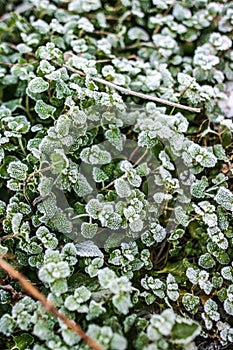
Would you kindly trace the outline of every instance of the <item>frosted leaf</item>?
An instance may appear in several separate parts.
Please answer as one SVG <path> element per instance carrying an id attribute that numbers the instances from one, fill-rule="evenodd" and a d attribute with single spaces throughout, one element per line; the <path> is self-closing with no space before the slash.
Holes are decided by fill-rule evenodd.
<path id="1" fill-rule="evenodd" d="M 152 316 L 150 321 L 151 325 L 152 326 L 159 331 L 159 333 L 165 336 L 171 335 L 170 334 L 170 333 L 173 327 L 176 316 L 173 311 L 174 310 L 169 309 L 162 311 L 161 315 L 154 315 Z"/>
<path id="2" fill-rule="evenodd" d="M 71 347 L 72 346 L 73 346 L 78 343 L 79 343 L 80 339 L 80 337 L 75 334 L 72 330 L 67 328 L 67 329 L 62 330 L 62 337 L 64 341 L 67 345 Z M 34 350 L 36 350 L 35 348 Z"/>
<path id="3" fill-rule="evenodd" d="M 198 296 L 195 296 L 191 294 L 187 293 L 182 297 L 182 302 L 186 310 L 194 314 L 196 313 L 199 305 L 200 304 L 200 300 Z"/>
<path id="4" fill-rule="evenodd" d="M 63 149 L 57 149 L 50 155 L 51 163 L 51 172 L 54 174 L 60 174 L 62 171 L 63 170 L 68 167 L 69 163 L 69 161 L 65 154 Z"/>
<path id="5" fill-rule="evenodd" d="M 94 277 L 97 276 L 99 269 L 103 266 L 104 262 L 104 259 L 102 258 L 96 258 L 92 260 L 89 264 L 85 270 L 89 275 L 90 277 Z"/>
<path id="6" fill-rule="evenodd" d="M 120 228 L 122 221 L 122 220 L 121 216 L 117 213 L 110 213 L 110 214 L 107 219 L 106 217 L 106 213 L 104 217 L 103 218 L 102 213 L 101 211 L 99 218 L 101 222 L 102 225 L 114 230 L 116 230 Z"/>
<path id="7" fill-rule="evenodd" d="M 93 165 L 97 164 L 102 165 L 107 164 L 111 162 L 111 154 L 107 151 L 103 150 L 102 151 L 98 145 L 94 145 L 91 147 L 83 149 L 81 153 L 80 152 L 80 157 L 82 161 Z"/>
<path id="8" fill-rule="evenodd" d="M 119 197 L 124 198 L 129 197 L 131 194 L 131 190 L 129 185 L 127 181 L 121 178 L 119 178 L 114 181 L 114 185 L 116 192 Z"/>
<path id="9" fill-rule="evenodd" d="M 39 192 L 42 197 L 45 197 L 51 193 L 53 187 L 54 181 L 55 180 L 51 177 L 49 177 L 41 175 L 40 178 L 38 188 Z"/>
<path id="10" fill-rule="evenodd" d="M 44 80 L 44 79 L 40 77 L 36 77 L 30 81 L 28 85 L 28 89 L 33 93 L 41 93 L 49 89 L 49 83 Z"/>
<path id="11" fill-rule="evenodd" d="M 45 76 L 48 80 L 52 80 L 57 81 L 61 79 L 62 78 L 61 75 L 61 70 L 59 69 L 54 71 L 53 71 L 50 73 L 45 75 Z"/>
<path id="12" fill-rule="evenodd" d="M 97 301 L 91 300 L 89 307 L 88 313 L 86 317 L 86 318 L 88 321 L 98 317 L 104 313 L 106 312 L 106 308 L 101 305 L 102 304 L 95 302 Z"/>
<path id="13" fill-rule="evenodd" d="M 102 165 L 107 164 L 111 162 L 111 154 L 107 151 L 102 150 L 97 147 L 99 146 L 92 146 L 91 151 L 91 152 L 89 160 L 91 164 L 98 164 Z"/>
<path id="14" fill-rule="evenodd" d="M 206 213 L 203 217 L 203 219 L 204 223 L 208 225 L 210 227 L 215 227 L 217 224 L 217 215 L 213 213 L 211 214 Z"/>
<path id="15" fill-rule="evenodd" d="M 231 191 L 224 187 L 220 187 L 215 197 L 214 196 L 215 201 L 219 204 L 224 208 L 233 212 L 233 195 L 231 192 Z"/>
<path id="16" fill-rule="evenodd" d="M 91 187 L 86 178 L 84 175 L 79 173 L 77 176 L 77 182 L 74 188 L 75 191 L 79 197 L 84 197 L 89 194 L 93 191 L 92 187 Z"/>
<path id="17" fill-rule="evenodd" d="M 117 333 L 114 333 L 112 338 L 111 341 L 111 349 L 116 350 L 126 350 L 127 348 L 127 341 L 125 337 Z"/>
<path id="18" fill-rule="evenodd" d="M 78 288 L 74 291 L 74 297 L 76 301 L 76 302 L 80 304 L 85 302 L 90 299 L 91 295 L 91 292 L 84 286 L 82 286 Z"/>
<path id="19" fill-rule="evenodd" d="M 161 338 L 161 334 L 158 330 L 158 329 L 151 325 L 149 325 L 147 329 L 147 335 L 150 340 L 156 342 Z M 158 350 L 158 347 L 157 346 L 153 347 L 153 345 L 152 347 L 148 346 L 149 347 L 144 347 L 145 350 Z M 152 345 L 154 344 L 150 344 Z"/>
<path id="20" fill-rule="evenodd" d="M 12 228 L 13 234 L 18 234 L 20 232 L 20 228 L 23 218 L 23 214 L 21 213 L 14 213 L 14 214 L 11 221 Z"/>
<path id="21" fill-rule="evenodd" d="M 112 253 L 111 251 L 110 257 L 108 261 L 112 264 L 117 266 L 121 266 L 123 264 L 124 258 L 120 249 L 115 249 Z"/>
<path id="22" fill-rule="evenodd" d="M 62 138 L 69 135 L 71 124 L 71 120 L 65 115 L 60 115 L 58 119 L 56 120 L 55 125 L 55 130 L 59 138 Z"/>
<path id="23" fill-rule="evenodd" d="M 142 179 L 141 178 L 136 172 L 133 168 L 127 175 L 127 179 L 130 185 L 134 186 L 135 187 L 140 187 L 141 183 L 142 183 Z"/>
<path id="24" fill-rule="evenodd" d="M 225 15 L 221 17 L 221 18 L 218 25 L 220 31 L 224 32 L 225 33 L 232 31 L 232 22 L 233 12 L 231 8 L 228 8 L 228 9 Z"/>
<path id="25" fill-rule="evenodd" d="M 211 320 L 218 321 L 220 319 L 220 315 L 218 311 L 218 306 L 216 302 L 211 299 L 209 299 L 205 302 L 204 307 L 204 309 L 206 313 L 209 317 Z"/>
<path id="26" fill-rule="evenodd" d="M 153 235 L 154 240 L 159 243 L 163 241 L 165 239 L 166 235 L 166 229 L 161 226 L 160 224 L 156 223 L 151 223 L 151 226 L 150 231 Z"/>
<path id="27" fill-rule="evenodd" d="M 50 283 L 51 292 L 56 296 L 58 296 L 58 297 L 63 294 L 67 292 L 68 291 L 68 287 L 67 280 L 66 278 L 62 278 L 55 280 L 56 281 Z"/>
<path id="28" fill-rule="evenodd" d="M 216 32 L 211 34 L 209 39 L 209 43 L 213 45 L 217 50 L 222 51 L 228 50 L 232 45 L 232 41 L 226 35 L 222 35 L 219 33 Z"/>
<path id="29" fill-rule="evenodd" d="M 187 227 L 189 223 L 189 218 L 187 214 L 185 213 L 184 209 L 180 206 L 176 206 L 175 209 L 175 215 L 176 219 L 178 222 L 180 224 L 185 227 Z"/>
<path id="30" fill-rule="evenodd" d="M 113 128 L 111 129 L 106 131 L 105 134 L 106 139 L 118 150 L 121 151 L 123 150 L 123 144 L 122 139 L 123 137 L 120 132 L 119 128 Z"/>
<path id="31" fill-rule="evenodd" d="M 59 252 L 59 251 L 56 250 L 56 251 L 49 249 L 47 249 L 45 253 L 44 259 L 44 263 L 46 264 L 52 262 L 56 263 L 62 261 L 61 256 Z"/>
<path id="32" fill-rule="evenodd" d="M 16 323 L 14 319 L 9 314 L 5 314 L 1 317 L 0 322 L 0 332 L 6 335 L 6 336 L 10 336 L 13 332 L 16 326 Z"/>
<path id="33" fill-rule="evenodd" d="M 65 234 L 69 234 L 72 230 L 72 226 L 73 227 L 71 222 L 64 211 L 60 208 L 56 208 L 54 215 L 52 216 L 52 220 L 49 220 L 49 227 L 53 228 L 52 229 Z"/>
<path id="34" fill-rule="evenodd" d="M 82 236 L 86 237 L 84 238 L 89 238 L 89 239 L 94 237 L 96 234 L 98 230 L 98 226 L 97 224 L 93 224 L 84 222 L 83 224 L 82 222 L 81 228 L 81 232 Z"/>
<path id="35" fill-rule="evenodd" d="M 170 300 L 175 301 L 179 298 L 178 285 L 175 280 L 174 276 L 169 273 L 167 277 L 167 294 Z"/>
<path id="36" fill-rule="evenodd" d="M 43 319 L 39 319 L 34 326 L 33 330 L 33 334 L 37 336 L 39 339 L 44 340 L 51 339 L 53 334 L 51 327 L 52 326 L 48 327 L 47 321 L 46 323 Z"/>
<path id="37" fill-rule="evenodd" d="M 20 53 L 23 54 L 27 53 L 33 51 L 31 50 L 33 49 L 28 46 L 22 43 L 21 43 L 17 45 L 17 48 Z"/>
<path id="38" fill-rule="evenodd" d="M 24 164 L 19 161 L 14 161 L 10 163 L 7 170 L 9 174 L 11 177 L 20 181 L 22 181 L 26 179 L 27 175 L 28 168 L 27 165 Z"/>
<path id="39" fill-rule="evenodd" d="M 101 4 L 100 0 L 87 0 L 89 1 L 83 0 L 76 0 L 69 3 L 68 8 L 69 11 L 74 11 L 78 13 L 88 12 L 97 10 L 97 9 L 101 8 Z"/>
<path id="40" fill-rule="evenodd" d="M 176 52 L 177 50 L 177 44 L 176 42 L 171 36 L 159 34 L 154 34 L 152 37 L 153 42 L 159 47 L 163 48 L 169 51 L 167 52 L 164 50 L 160 50 L 160 52 L 165 54 L 169 55 L 173 52 Z"/>
<path id="41" fill-rule="evenodd" d="M 173 9 L 173 15 L 178 21 L 182 21 L 184 20 L 192 17 L 192 14 L 189 8 L 186 8 L 182 6 L 178 3 L 175 3 Z"/>
<path id="42" fill-rule="evenodd" d="M 191 193 L 194 197 L 199 198 L 204 198 L 205 196 L 205 191 L 208 186 L 208 179 L 204 176 L 199 180 L 197 179 L 191 186 Z"/>
<path id="43" fill-rule="evenodd" d="M 132 307 L 131 298 L 130 300 L 130 295 L 127 293 L 120 293 L 116 295 L 114 295 L 112 300 L 113 304 L 118 310 L 121 313 L 125 315 L 129 312 L 129 308 Z"/>
<path id="44" fill-rule="evenodd" d="M 146 289 L 151 289 L 155 295 L 159 297 L 160 298 L 164 298 L 165 296 L 164 289 L 165 291 L 165 284 L 159 279 L 154 279 L 151 275 L 150 277 L 146 277 L 141 280 L 141 285 Z"/>
<path id="45" fill-rule="evenodd" d="M 100 183 L 107 180 L 109 177 L 102 169 L 95 167 L 93 167 L 93 171 L 92 172 L 94 181 L 98 183 Z"/>
<path id="46" fill-rule="evenodd" d="M 228 298 L 226 301 L 225 299 L 223 306 L 224 306 L 224 310 L 230 315 L 232 316 L 233 314 L 233 301 L 230 301 Z"/>
<path id="47" fill-rule="evenodd" d="M 41 239 L 49 234 L 51 232 L 46 228 L 48 227 L 42 226 L 38 228 L 36 232 L 36 236 L 40 239 Z"/>
<path id="48" fill-rule="evenodd" d="M 43 35 L 49 32 L 49 25 L 44 21 L 40 19 L 38 19 L 38 20 L 32 23 L 32 26 L 35 30 L 36 31 Z"/>
<path id="49" fill-rule="evenodd" d="M 218 57 L 214 55 L 208 54 L 209 55 L 200 52 L 196 52 L 193 59 L 193 62 L 195 66 L 199 66 L 204 70 L 208 70 L 213 69 L 211 68 L 215 66 L 220 62 L 219 57 Z"/>
<path id="50" fill-rule="evenodd" d="M 207 228 L 207 232 L 212 241 L 217 244 L 218 247 L 224 250 L 226 250 L 227 249 L 229 244 L 227 239 L 224 235 L 220 230 L 219 228 L 215 226 L 216 227 L 209 227 Z"/>
<path id="51" fill-rule="evenodd" d="M 133 208 L 134 208 L 136 214 L 137 213 L 141 213 L 141 212 L 143 208 L 143 204 L 142 200 L 140 200 L 137 198 L 132 198 L 134 199 L 130 200 L 130 203 Z"/>
<path id="52" fill-rule="evenodd" d="M 37 71 L 41 71 L 44 74 L 48 74 L 55 70 L 55 67 L 52 65 L 46 60 L 41 60 L 37 69 Z"/>
<path id="53" fill-rule="evenodd" d="M 149 36 L 147 32 L 141 28 L 139 27 L 131 27 L 128 32 L 128 36 L 130 40 L 138 40 L 147 41 L 149 40 Z"/>
<path id="54" fill-rule="evenodd" d="M 77 250 L 77 254 L 82 257 L 98 257 L 103 258 L 104 255 L 98 247 L 98 246 L 93 243 L 94 242 L 88 241 L 84 241 L 86 242 L 77 243 L 75 246 Z"/>
<path id="55" fill-rule="evenodd" d="M 123 254 L 129 261 L 133 261 L 138 253 L 138 247 L 136 242 L 132 242 L 128 243 L 122 243 L 121 245 L 121 249 Z M 116 251 L 118 251 L 117 249 Z"/>
<path id="56" fill-rule="evenodd" d="M 77 251 L 75 245 L 72 243 L 68 243 L 64 245 L 61 251 L 61 255 L 63 260 L 69 262 L 67 263 L 71 266 L 76 265 L 78 260 L 77 261 L 76 255 L 77 257 Z"/>
<path id="57" fill-rule="evenodd" d="M 174 170 L 175 168 L 173 164 L 172 164 L 168 155 L 165 151 L 160 151 L 159 156 L 159 158 L 162 162 L 162 164 L 166 169 L 170 170 Z"/>
<path id="58" fill-rule="evenodd" d="M 182 85 L 186 86 L 190 86 L 196 82 L 194 78 L 186 74 L 182 73 L 178 73 L 178 82 Z"/>
<path id="59" fill-rule="evenodd" d="M 56 108 L 52 106 L 47 104 L 42 100 L 37 100 L 35 107 L 35 110 L 41 119 L 47 119 L 51 117 L 55 113 L 56 109 Z"/>
<path id="60" fill-rule="evenodd" d="M 87 32 L 92 32 L 94 31 L 94 27 L 93 25 L 87 18 L 84 17 L 80 18 L 77 22 L 78 28 L 86 31 Z"/>
<path id="61" fill-rule="evenodd" d="M 205 327 L 207 330 L 211 330 L 213 326 L 213 323 L 206 313 L 202 313 L 201 316 L 203 319 L 205 323 Z"/>
<path id="62" fill-rule="evenodd" d="M 36 235 L 41 242 L 42 242 L 46 249 L 47 248 L 54 249 L 57 247 L 58 243 L 58 241 L 55 235 L 51 233 L 50 232 L 45 226 L 41 226 L 37 229 L 36 234 Z"/>
<path id="63" fill-rule="evenodd" d="M 98 217 L 101 222 L 102 226 L 108 226 L 108 223 L 114 215 L 114 214 L 118 215 L 119 214 L 114 213 L 114 209 L 113 205 L 109 203 L 110 204 L 104 204 L 103 202 L 102 208 L 100 212 Z"/>
<path id="64" fill-rule="evenodd" d="M 87 203 L 86 208 L 86 210 L 89 215 L 94 219 L 97 219 L 102 209 L 102 206 L 100 202 L 96 199 L 92 199 Z"/>
<path id="65" fill-rule="evenodd" d="M 195 270 L 195 269 L 190 267 L 190 268 L 187 269 L 186 274 L 186 275 L 190 281 L 191 282 L 194 284 L 196 284 L 198 280 L 198 278 L 199 270 Z"/>
<path id="66" fill-rule="evenodd" d="M 227 267 L 223 267 L 221 270 L 221 274 L 225 280 L 228 280 L 233 282 L 233 268 L 230 266 L 225 266 Z"/>
<path id="67" fill-rule="evenodd" d="M 124 292 L 130 292 L 132 288 L 131 286 L 131 282 L 129 280 L 127 276 L 122 276 L 118 278 L 114 278 L 116 279 L 110 283 L 109 288 L 110 289 L 112 293 L 117 294 Z"/>
<path id="68" fill-rule="evenodd" d="M 136 213 L 135 208 L 131 205 L 129 206 L 123 210 L 125 218 L 128 220 L 131 218 L 133 218 Z"/>
<path id="69" fill-rule="evenodd" d="M 63 261 L 57 263 L 53 263 L 53 262 L 45 264 L 39 271 L 39 277 L 43 282 L 50 283 L 62 278 L 68 277 L 70 273 L 70 269 L 68 263 Z"/>
<path id="70" fill-rule="evenodd" d="M 204 289 L 202 290 L 206 293 L 204 294 L 210 295 L 211 291 L 212 293 L 213 286 L 211 282 L 209 281 L 199 281 L 199 285 L 201 289 Z"/>
<path id="71" fill-rule="evenodd" d="M 110 287 L 110 286 L 114 281 L 116 279 L 116 275 L 115 272 L 108 268 L 105 268 L 98 271 L 98 276 L 99 282 L 101 286 L 101 287 L 105 289 Z"/>
<path id="72" fill-rule="evenodd" d="M 130 229 L 134 232 L 140 232 L 143 228 L 143 221 L 141 219 L 137 218 L 138 219 L 132 219 L 132 220 L 129 224 Z"/>
<path id="73" fill-rule="evenodd" d="M 206 254 L 202 254 L 199 258 L 198 262 L 199 266 L 200 266 L 206 269 L 212 268 L 215 264 L 215 262 L 211 255 L 208 253 L 204 253 Z"/>
<path id="74" fill-rule="evenodd" d="M 148 176 L 150 172 L 150 168 L 149 168 L 147 163 L 143 163 L 139 165 L 136 168 L 136 172 L 140 177 L 147 176 Z"/>

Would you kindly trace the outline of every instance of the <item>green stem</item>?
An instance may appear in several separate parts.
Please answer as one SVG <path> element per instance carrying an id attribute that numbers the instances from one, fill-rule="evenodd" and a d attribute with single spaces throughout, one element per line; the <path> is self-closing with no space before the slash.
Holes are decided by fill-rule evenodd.
<path id="1" fill-rule="evenodd" d="M 21 134 L 18 138 L 18 140 L 20 148 L 25 156 L 27 155 L 27 153 L 24 148 L 22 141 L 22 137 Z"/>

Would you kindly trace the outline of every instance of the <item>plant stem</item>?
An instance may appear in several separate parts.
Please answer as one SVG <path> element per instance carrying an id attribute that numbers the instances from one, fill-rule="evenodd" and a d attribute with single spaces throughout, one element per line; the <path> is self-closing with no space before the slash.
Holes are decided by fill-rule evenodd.
<path id="1" fill-rule="evenodd" d="M 83 330 L 79 325 L 72 320 L 67 317 L 64 313 L 60 312 L 52 302 L 47 299 L 45 295 L 44 295 L 28 280 L 18 271 L 16 270 L 0 256 L 0 268 L 5 271 L 13 278 L 19 281 L 23 288 L 35 299 L 41 302 L 46 312 L 50 312 L 57 318 L 58 318 L 70 329 L 86 342 L 93 350 L 104 350 L 99 344 L 86 333 Z"/>

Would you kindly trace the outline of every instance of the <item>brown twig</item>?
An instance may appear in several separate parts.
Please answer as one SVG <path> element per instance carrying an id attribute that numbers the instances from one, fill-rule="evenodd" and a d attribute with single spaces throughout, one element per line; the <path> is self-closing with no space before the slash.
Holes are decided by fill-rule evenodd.
<path id="1" fill-rule="evenodd" d="M 22 286 L 32 297 L 41 302 L 46 312 L 50 312 L 51 313 L 65 323 L 68 328 L 69 328 L 81 338 L 94 350 L 104 350 L 98 343 L 84 332 L 81 327 L 72 320 L 68 318 L 65 314 L 59 311 L 54 304 L 45 297 L 34 285 L 23 276 L 20 272 L 16 270 L 0 256 L 0 267 L 5 271 L 13 278 L 19 281 Z"/>
<path id="2" fill-rule="evenodd" d="M 5 236 L 1 237 L 0 236 L 0 241 L 6 240 L 7 239 L 14 238 L 20 235 L 22 233 L 17 233 L 19 234 L 9 234 Z"/>

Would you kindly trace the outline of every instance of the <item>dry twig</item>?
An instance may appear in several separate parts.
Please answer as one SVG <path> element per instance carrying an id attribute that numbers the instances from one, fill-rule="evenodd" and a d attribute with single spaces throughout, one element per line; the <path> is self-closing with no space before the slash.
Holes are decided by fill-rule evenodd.
<path id="1" fill-rule="evenodd" d="M 202 109 L 192 107 L 178 103 L 177 103 L 157 97 L 142 93 L 131 90 L 120 86 L 101 78 L 92 76 L 91 79 L 95 82 L 102 84 L 118 91 L 119 91 L 124 94 L 134 96 L 145 100 L 152 101 L 162 104 L 181 109 L 189 111 L 195 113 L 200 113 Z M 79 74 L 81 76 L 85 77 L 86 75 L 87 74 L 82 71 L 74 68 L 70 66 L 65 64 L 65 65 L 58 64 L 55 60 L 51 62 L 60 67 L 64 67 L 68 70 L 75 73 Z M 28 53 L 29 56 L 35 57 L 35 54 L 31 53 Z M 11 45 L 11 47 L 17 50 L 17 48 L 15 45 Z"/>
<path id="2" fill-rule="evenodd" d="M 81 327 L 72 320 L 68 318 L 65 314 L 59 311 L 54 304 L 45 297 L 34 285 L 23 276 L 20 272 L 16 270 L 0 256 L 0 268 L 7 272 L 11 277 L 19 281 L 24 289 L 29 293 L 32 297 L 41 302 L 46 312 L 50 312 L 51 313 L 65 323 L 67 327 L 71 329 L 75 333 L 82 339 L 94 350 L 104 350 L 98 343 L 84 332 Z"/>
<path id="3" fill-rule="evenodd" d="M 190 111 L 190 112 L 199 113 L 201 112 L 201 109 L 188 106 L 178 103 L 173 102 L 154 96 L 138 92 L 122 87 L 98 77 L 90 77 L 93 81 L 104 85 L 119 91 L 124 94 L 133 96 L 141 98 L 147 100 L 171 106 L 177 108 Z M 82 76 L 86 76 L 86 74 L 82 71 L 76 69 L 67 65 L 63 65 L 63 67 L 65 67 L 69 70 L 74 72 L 77 73 Z"/>

